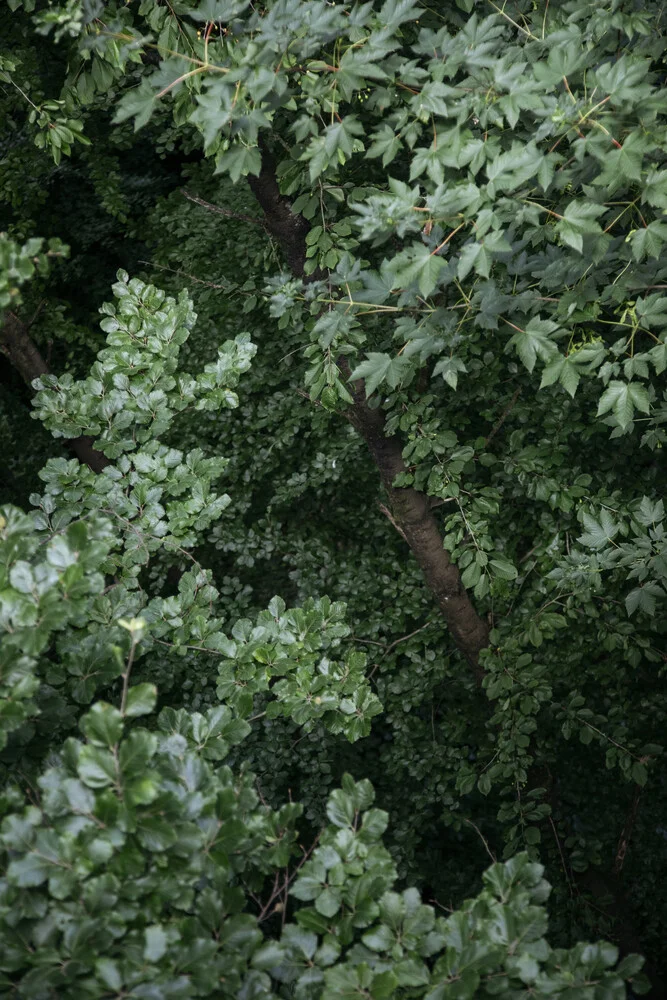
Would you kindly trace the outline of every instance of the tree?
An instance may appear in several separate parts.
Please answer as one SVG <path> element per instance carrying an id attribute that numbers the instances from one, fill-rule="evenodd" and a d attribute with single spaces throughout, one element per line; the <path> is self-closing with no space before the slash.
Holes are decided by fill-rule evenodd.
<path id="1" fill-rule="evenodd" d="M 234 569 L 279 544 L 271 510 L 313 488 L 290 475 L 258 513 L 261 450 L 242 468 L 238 438 L 232 464 L 253 486 L 246 511 L 265 547 L 225 520 L 213 527 L 226 502 L 210 490 L 222 462 L 159 443 L 188 404 L 204 414 L 235 403 L 234 384 L 253 354 L 247 337 L 239 336 L 195 377 L 181 373 L 177 356 L 194 319 L 185 293 L 174 299 L 122 274 L 101 326 L 110 338 L 85 381 L 37 372 L 35 411 L 48 428 L 115 463 L 99 475 L 72 462 L 46 463 L 39 530 L 103 509 L 123 525 L 119 554 L 109 557 L 107 627 L 157 608 L 145 634 L 186 652 L 202 704 L 210 705 L 205 650 L 221 658 L 217 697 L 243 720 L 272 692 L 263 711 L 309 730 L 372 739 L 370 721 L 384 703 L 390 739 L 377 771 L 388 802 L 395 773 L 425 781 L 393 849 L 405 875 L 433 878 L 417 858 L 419 836 L 443 821 L 460 831 L 474 810 L 504 840 L 506 854 L 542 852 L 560 881 L 559 919 L 588 922 L 580 904 L 592 899 L 626 952 L 657 933 L 640 886 L 660 854 L 662 688 L 665 580 L 663 473 L 665 344 L 662 49 L 659 5 L 583 9 L 581 3 L 496 5 L 463 1 L 452 12 L 429 11 L 408 0 L 357 6 L 286 0 L 257 7 L 242 2 L 180 5 L 50 5 L 32 19 L 68 51 L 61 103 L 33 102 L 36 147 L 51 149 L 57 165 L 90 130 L 105 144 L 130 142 L 128 125 L 206 156 L 195 172 L 200 192 L 181 200 L 181 219 L 208 216 L 215 233 L 223 217 L 269 235 L 281 250 L 284 270 L 267 280 L 265 263 L 224 286 L 281 336 L 260 339 L 261 386 L 295 384 L 285 359 L 301 356 L 318 439 L 344 462 L 358 495 L 356 537 L 374 514 L 380 487 L 386 521 L 380 558 L 360 540 L 368 583 L 412 556 L 394 587 L 404 629 L 391 629 L 365 592 L 354 609 L 355 633 L 386 656 L 374 691 L 358 649 L 320 670 L 318 646 L 294 664 L 281 637 L 252 636 L 252 621 L 220 640 L 222 621 L 201 611 L 211 596 L 210 579 L 179 564 L 189 548 L 212 542 L 236 553 Z M 220 205 L 216 173 L 235 184 L 246 178 L 263 217 Z M 90 655 L 63 642 L 49 670 L 62 686 Z M 298 536 L 297 602 L 313 592 L 312 549 Z M 314 741 L 296 768 L 315 823 L 329 776 L 315 793 L 307 783 Z M 284 450 L 297 404 L 283 398 L 274 439 Z M 263 732 L 249 755 L 258 762 L 290 745 Z M 640 823 L 645 847 L 626 887 L 626 854 Z M 298 632 L 302 614 L 329 621 L 330 605 L 319 602 L 290 613 Z M 27 324 L 14 315 L 2 330 L 8 356 Z M 179 674 L 148 655 L 145 683 Z M 330 544 L 322 505 L 309 520 L 326 550 Z M 197 252 L 170 248 L 167 259 L 191 271 Z M 6 81 L 33 103 L 15 64 L 4 66 Z M 119 675 L 103 665 L 81 701 Z M 178 596 L 160 597 L 169 568 L 180 574 Z M 27 700 L 44 668 L 25 666 Z M 158 561 L 149 587 L 139 568 L 155 553 Z M 255 627 L 264 630 L 286 610 L 278 603 Z M 13 20 L 29 40 L 31 6 Z M 334 590 L 350 579 L 346 558 L 340 558 Z M 161 615 L 177 635 L 153 631 Z M 368 768 L 369 751 L 349 758 Z M 19 260 L 38 251 L 12 246 Z M 374 461 L 373 481 L 360 442 Z M 208 270 L 197 281 L 215 289 Z M 408 703 L 408 725 L 395 719 Z"/>

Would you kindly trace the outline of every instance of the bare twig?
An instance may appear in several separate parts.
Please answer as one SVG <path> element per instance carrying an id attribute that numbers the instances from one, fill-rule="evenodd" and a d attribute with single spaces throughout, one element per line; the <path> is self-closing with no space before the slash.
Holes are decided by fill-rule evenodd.
<path id="1" fill-rule="evenodd" d="M 218 284 L 206 281 L 181 270 L 172 268 L 149 261 L 139 259 L 138 263 L 143 264 L 149 267 L 169 272 L 187 278 L 191 281 L 198 283 L 217 290 L 229 291 L 229 285 L 225 284 Z"/>
<path id="2" fill-rule="evenodd" d="M 26 324 L 26 328 L 28 331 L 32 327 L 42 310 L 46 303 L 47 299 L 42 299 L 39 303 L 35 311 L 30 319 Z M 49 340 L 49 345 L 51 342 Z"/>
<path id="3" fill-rule="evenodd" d="M 222 215 L 226 217 L 243 221 L 266 228 L 266 225 L 263 219 L 253 217 L 243 213 L 238 213 L 209 202 L 197 196 L 190 193 L 184 189 L 181 189 L 181 194 L 188 200 L 214 213 Z"/>
<path id="4" fill-rule="evenodd" d="M 472 821 L 470 819 L 464 818 L 464 822 L 474 828 L 483 843 L 487 853 L 491 859 L 493 863 L 497 863 L 497 858 L 493 853 L 490 848 L 488 842 L 481 832 L 477 825 Z"/>
<path id="5" fill-rule="evenodd" d="M 313 405 L 317 407 L 321 407 L 321 403 L 320 400 L 313 400 L 310 395 L 310 394 L 303 390 L 297 388 L 296 391 L 297 395 L 298 395 L 305 399 Z"/>
<path id="6" fill-rule="evenodd" d="M 637 816 L 640 799 L 642 790 L 640 785 L 636 784 L 631 806 L 619 839 L 613 869 L 613 873 L 618 876 L 621 872 L 632 834 Z"/>
<path id="7" fill-rule="evenodd" d="M 485 443 L 487 447 L 489 443 L 501 428 L 510 412 L 514 407 L 521 391 L 521 389 L 517 388 L 510 401 L 498 421 L 494 426 L 487 437 Z"/>
<path id="8" fill-rule="evenodd" d="M 409 542 L 403 530 L 397 523 L 388 508 L 384 504 L 380 503 L 379 508 L 406 542 Z"/>
<path id="9" fill-rule="evenodd" d="M 551 816 L 548 817 L 560 856 L 564 874 L 568 885 L 568 889 L 571 897 L 573 896 L 573 888 L 565 857 L 563 851 L 559 835 Z"/>
<path id="10" fill-rule="evenodd" d="M 296 877 L 299 871 L 308 859 L 319 842 L 320 834 L 318 834 L 312 844 L 307 850 L 303 850 L 303 855 L 291 874 L 286 867 L 283 881 L 280 885 L 280 871 L 276 872 L 272 890 L 268 900 L 262 907 L 256 921 L 261 922 L 276 912 L 275 900 L 282 904 L 278 911 L 282 913 L 283 924 L 287 906 L 289 887 Z M 257 899 L 254 895 L 252 898 L 260 905 Z"/>
<path id="11" fill-rule="evenodd" d="M 383 651 L 378 661 L 372 669 L 368 676 L 369 681 L 373 676 L 381 662 L 397 645 L 409 639 L 436 623 L 429 621 L 422 626 L 412 632 L 397 639 L 391 643 L 383 647 Z M 382 646 L 384 644 L 375 642 L 371 640 L 363 640 L 355 639 L 355 641 Z"/>
<path id="12" fill-rule="evenodd" d="M 422 626 L 410 633 L 397 639 L 387 646 L 382 656 L 385 657 L 399 644 L 409 639 L 436 623 L 429 621 Z"/>
<path id="13" fill-rule="evenodd" d="M 125 714 L 127 700 L 129 688 L 129 681 L 134 659 L 136 648 L 139 642 L 135 637 L 134 632 L 131 635 L 131 643 L 125 671 L 123 674 L 123 683 L 120 710 L 121 715 Z"/>

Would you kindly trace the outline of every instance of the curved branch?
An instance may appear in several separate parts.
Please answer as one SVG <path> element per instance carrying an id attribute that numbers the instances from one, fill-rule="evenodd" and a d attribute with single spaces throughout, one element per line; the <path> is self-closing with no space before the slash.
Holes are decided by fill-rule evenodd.
<path id="1" fill-rule="evenodd" d="M 405 539 L 422 570 L 427 585 L 431 591 L 459 649 L 470 665 L 477 683 L 481 684 L 484 672 L 479 663 L 479 652 L 488 645 L 489 625 L 478 615 L 463 586 L 458 569 L 452 563 L 449 554 L 444 548 L 437 522 L 432 512 L 430 498 L 413 488 L 396 488 L 393 484 L 398 475 L 406 471 L 400 439 L 385 434 L 385 418 L 382 411 L 370 408 L 365 399 L 363 383 L 358 383 L 352 390 L 353 402 L 345 415 L 366 443 L 378 469 L 382 483 L 389 499 L 393 523 Z M 306 238 L 310 226 L 302 216 L 294 212 L 290 200 L 280 193 L 273 157 L 263 145 L 259 177 L 248 177 L 250 186 L 266 217 L 266 228 L 281 246 L 287 263 L 295 276 L 303 279 L 306 257 Z M 349 377 L 350 368 L 346 358 L 338 360 L 339 368 Z"/>
<path id="2" fill-rule="evenodd" d="M 0 349 L 30 388 L 35 379 L 49 373 L 49 369 L 40 352 L 29 334 L 29 328 L 13 312 L 5 313 L 0 331 Z M 85 434 L 75 438 L 67 439 L 66 443 L 74 452 L 81 463 L 89 466 L 94 472 L 99 473 L 110 463 L 106 456 L 93 447 L 93 439 Z"/>

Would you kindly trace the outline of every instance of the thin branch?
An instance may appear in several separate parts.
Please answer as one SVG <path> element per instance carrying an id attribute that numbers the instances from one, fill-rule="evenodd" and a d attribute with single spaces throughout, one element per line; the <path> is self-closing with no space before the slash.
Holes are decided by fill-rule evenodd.
<path id="1" fill-rule="evenodd" d="M 619 839 L 614 863 L 612 871 L 615 875 L 619 875 L 622 869 L 636 821 L 642 790 L 640 785 L 636 784 L 631 806 Z"/>
<path id="2" fill-rule="evenodd" d="M 384 504 L 380 503 L 379 508 L 406 542 L 408 542 L 406 535 L 401 527 L 397 523 L 388 508 Z"/>
<path id="3" fill-rule="evenodd" d="M 149 261 L 139 259 L 138 263 L 154 268 L 172 273 L 187 278 L 192 281 L 217 290 L 229 291 L 229 285 L 211 283 L 181 270 L 172 268 Z"/>
<path id="4" fill-rule="evenodd" d="M 481 832 L 477 825 L 472 821 L 470 819 L 464 818 L 464 822 L 474 828 L 483 843 L 487 853 L 491 859 L 492 863 L 496 864 L 497 859 L 491 850 L 489 846 L 488 842 Z"/>
<path id="5" fill-rule="evenodd" d="M 428 621 L 422 626 L 410 633 L 399 638 L 386 647 L 383 657 L 385 657 L 399 644 L 411 638 L 435 624 L 434 622 Z"/>
<path id="6" fill-rule="evenodd" d="M 501 428 L 511 411 L 514 407 L 522 389 L 517 388 L 509 403 L 501 415 L 499 419 L 490 432 L 485 441 L 485 448 L 489 443 Z"/>
<path id="7" fill-rule="evenodd" d="M 560 838 L 553 820 L 552 816 L 548 817 L 560 856 L 564 874 L 568 885 L 568 889 L 571 897 L 573 896 L 573 887 L 562 847 Z"/>
<path id="8" fill-rule="evenodd" d="M 273 885 L 273 889 L 269 898 L 266 904 L 264 904 L 257 919 L 258 923 L 273 915 L 276 911 L 273 905 L 276 899 L 280 900 L 280 896 L 284 896 L 283 913 L 285 913 L 288 896 L 289 887 L 296 877 L 299 871 L 311 855 L 318 843 L 320 838 L 319 832 L 312 844 L 307 850 L 303 850 L 302 857 L 291 874 L 287 868 L 285 869 L 284 882 L 280 886 L 280 871 L 276 872 Z M 253 897 L 259 906 L 259 901 L 253 896 Z"/>
<path id="9" fill-rule="evenodd" d="M 138 642 L 132 633 L 131 639 L 131 643 L 125 672 L 123 674 L 123 685 L 120 709 L 120 712 L 124 717 L 129 688 L 129 680 L 134 659 L 135 652 Z"/>
<path id="10" fill-rule="evenodd" d="M 190 193 L 184 189 L 179 192 L 189 201 L 214 213 L 219 214 L 225 217 L 244 221 L 266 228 L 266 224 L 263 219 L 253 217 L 243 213 L 238 213 L 209 202 L 197 196 Z"/>
<path id="11" fill-rule="evenodd" d="M 429 621 L 412 632 L 397 639 L 388 645 L 384 647 L 380 659 L 375 665 L 368 676 L 369 681 L 371 679 L 378 668 L 382 659 L 387 657 L 392 650 L 398 645 L 404 642 L 437 623 L 433 621 Z M 367 644 L 383 646 L 383 644 L 375 642 L 371 640 L 362 640 L 356 639 L 354 640 Z"/>
<path id="12" fill-rule="evenodd" d="M 297 395 L 298 395 L 305 399 L 313 405 L 317 407 L 321 407 L 321 403 L 320 400 L 313 400 L 309 393 L 297 387 L 296 391 Z"/>

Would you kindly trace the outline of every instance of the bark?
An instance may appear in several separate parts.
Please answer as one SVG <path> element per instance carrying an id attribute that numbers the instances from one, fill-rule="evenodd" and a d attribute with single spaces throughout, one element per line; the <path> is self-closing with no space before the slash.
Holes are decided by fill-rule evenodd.
<path id="1" fill-rule="evenodd" d="M 431 501 L 426 495 L 412 488 L 397 488 L 393 486 L 395 478 L 406 469 L 402 456 L 402 447 L 398 437 L 386 435 L 384 413 L 369 407 L 365 399 L 363 384 L 352 388 L 354 401 L 345 414 L 368 446 L 389 499 L 394 522 L 405 539 L 422 570 L 427 585 L 431 591 L 458 647 L 471 667 L 477 684 L 481 684 L 484 672 L 479 663 L 479 652 L 488 645 L 488 625 L 476 612 L 462 584 L 458 570 L 452 563 L 448 552 L 444 548 L 437 522 L 431 510 Z M 303 217 L 294 213 L 289 199 L 280 193 L 273 161 L 269 152 L 263 147 L 261 172 L 257 178 L 249 178 L 251 188 L 265 215 L 267 230 L 279 244 L 292 273 L 297 277 L 303 277 L 306 254 L 305 239 L 310 227 Z M 349 376 L 350 368 L 345 358 L 338 360 L 342 371 Z"/>
<path id="2" fill-rule="evenodd" d="M 12 312 L 5 314 L 0 332 L 0 349 L 30 388 L 34 379 L 49 373 L 49 369 L 40 352 L 30 336 L 28 327 Z M 86 464 L 97 473 L 101 472 L 110 462 L 104 455 L 93 447 L 93 439 L 85 434 L 66 442 L 82 464 Z"/>
<path id="3" fill-rule="evenodd" d="M 310 227 L 305 218 L 293 212 L 291 202 L 280 193 L 273 159 L 266 147 L 262 146 L 262 166 L 258 177 L 248 176 L 250 187 L 265 216 L 266 227 L 272 237 L 279 243 L 289 268 L 296 277 L 303 278 L 306 258 L 306 246 L 305 239 Z"/>
<path id="4" fill-rule="evenodd" d="M 386 436 L 384 413 L 379 409 L 371 409 L 366 402 L 363 383 L 350 386 L 355 403 L 347 411 L 348 418 L 366 444 L 373 458 L 388 496 L 393 517 L 422 570 L 425 580 L 435 599 L 456 644 L 471 667 L 477 683 L 481 684 L 485 673 L 479 663 L 479 654 L 488 644 L 489 626 L 477 613 L 461 581 L 460 574 L 443 545 L 437 522 L 432 512 L 431 501 L 427 495 L 412 488 L 396 488 L 393 484 L 397 476 L 407 471 L 402 455 L 401 442 L 396 436 Z M 349 365 L 341 358 L 339 365 L 344 373 L 349 375 Z"/>

